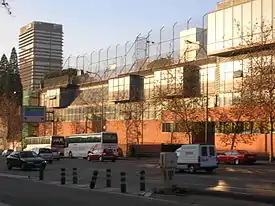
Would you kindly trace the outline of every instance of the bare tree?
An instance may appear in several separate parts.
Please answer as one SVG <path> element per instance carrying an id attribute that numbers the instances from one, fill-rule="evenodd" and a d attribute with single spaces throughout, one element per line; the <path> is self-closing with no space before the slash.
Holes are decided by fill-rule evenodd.
<path id="1" fill-rule="evenodd" d="M 175 132 L 181 132 L 187 134 L 188 142 L 191 143 L 195 141 L 194 137 L 195 137 L 201 126 L 198 121 L 203 108 L 205 98 L 202 97 L 200 93 L 199 78 L 199 67 L 191 64 L 186 63 L 183 67 L 175 68 L 171 68 L 167 70 L 161 71 L 160 76 L 156 78 L 155 87 L 153 101 L 155 105 L 159 105 L 160 111 L 161 109 L 162 116 L 169 117 L 173 120 L 174 124 L 171 134 L 171 143 L 175 142 L 173 134 Z"/>
<path id="2" fill-rule="evenodd" d="M 244 119 L 253 117 L 250 114 L 251 110 L 243 105 L 236 103 L 233 107 L 227 108 L 223 108 L 215 109 L 215 116 L 219 121 L 219 125 L 215 125 L 222 131 L 223 134 L 220 139 L 224 146 L 230 146 L 230 150 L 233 150 L 235 148 L 240 144 L 252 144 L 255 139 L 255 137 L 252 132 L 252 127 L 249 121 L 247 126 L 247 124 L 243 122 Z"/>
<path id="3" fill-rule="evenodd" d="M 266 23 L 263 19 L 263 21 L 253 26 L 254 30 L 245 34 L 241 32 L 242 46 L 247 47 L 246 54 L 246 59 L 248 59 L 248 64 L 246 65 L 242 88 L 241 92 L 242 100 L 243 105 L 253 108 L 253 112 L 259 114 L 261 121 L 269 122 L 270 126 L 269 128 L 270 136 L 270 147 L 269 158 L 271 162 L 273 158 L 273 138 L 275 113 L 275 52 L 275 46 L 273 42 L 272 43 L 273 28 L 270 24 Z"/>
<path id="4" fill-rule="evenodd" d="M 18 107 L 16 103 L 3 96 L 2 96 L 0 100 L 1 116 L 0 114 L 1 122 L 1 126 L 5 135 L 3 135 L 4 142 L 11 142 L 13 145 L 14 148 L 16 142 L 21 140 L 22 136 L 22 121 L 20 107 Z"/>
<path id="5" fill-rule="evenodd" d="M 4 7 L 8 12 L 10 16 L 12 14 L 10 5 L 9 4 L 6 0 L 1 0 L 1 4 L 3 8 Z"/>
<path id="6" fill-rule="evenodd" d="M 144 123 L 144 113 L 147 108 L 147 105 L 145 101 L 141 100 L 142 101 L 130 102 L 120 104 L 120 115 L 123 119 L 125 121 L 123 121 L 126 133 L 126 153 L 128 153 L 129 146 L 132 144 L 136 144 L 138 145 L 143 144 L 143 131 L 145 126 Z"/>

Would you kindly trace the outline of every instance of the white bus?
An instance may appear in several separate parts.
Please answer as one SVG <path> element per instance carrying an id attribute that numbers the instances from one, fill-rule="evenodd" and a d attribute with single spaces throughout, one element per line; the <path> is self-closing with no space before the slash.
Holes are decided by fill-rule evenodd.
<path id="1" fill-rule="evenodd" d="M 113 149 L 116 155 L 118 151 L 118 140 L 117 133 L 107 132 L 100 132 L 102 133 L 81 134 L 77 134 L 69 136 L 66 139 L 66 147 L 64 150 L 64 156 L 72 158 L 73 157 L 81 157 L 86 158 L 89 153 L 96 149 Z"/>
<path id="2" fill-rule="evenodd" d="M 39 137 L 27 137 L 23 140 L 26 146 L 27 147 L 23 150 L 25 151 L 29 151 L 33 149 L 34 148 L 42 148 L 57 149 L 61 156 L 62 155 L 64 154 L 65 141 L 65 137 L 63 136 L 41 136 Z"/>

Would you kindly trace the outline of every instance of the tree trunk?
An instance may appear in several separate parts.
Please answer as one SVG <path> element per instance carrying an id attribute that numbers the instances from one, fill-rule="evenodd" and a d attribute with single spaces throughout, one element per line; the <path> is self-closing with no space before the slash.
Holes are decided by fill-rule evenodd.
<path id="1" fill-rule="evenodd" d="M 273 118 L 271 113 L 270 118 L 270 122 L 271 126 L 270 133 L 270 149 L 269 158 L 269 162 L 272 162 L 273 160 L 273 133 L 274 129 L 273 124 Z"/>
<path id="2" fill-rule="evenodd" d="M 230 150 L 233 150 L 235 145 L 236 139 L 236 135 L 238 134 L 234 133 L 231 144 Z"/>

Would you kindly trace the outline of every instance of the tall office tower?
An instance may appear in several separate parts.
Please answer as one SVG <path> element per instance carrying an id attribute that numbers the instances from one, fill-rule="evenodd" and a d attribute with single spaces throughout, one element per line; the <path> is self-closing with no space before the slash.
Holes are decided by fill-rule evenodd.
<path id="1" fill-rule="evenodd" d="M 20 29 L 19 40 L 19 69 L 23 86 L 23 90 L 32 90 L 39 89 L 41 81 L 46 73 L 54 71 L 59 71 L 62 69 L 63 41 L 63 32 L 62 25 L 49 23 L 41 22 L 34 21 Z"/>

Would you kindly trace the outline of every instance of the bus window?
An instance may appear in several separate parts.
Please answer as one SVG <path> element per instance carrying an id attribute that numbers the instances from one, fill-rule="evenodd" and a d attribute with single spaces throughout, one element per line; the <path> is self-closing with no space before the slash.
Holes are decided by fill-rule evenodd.
<path id="1" fill-rule="evenodd" d="M 64 145 L 65 144 L 65 140 L 63 136 L 52 136 L 52 145 Z"/>
<path id="2" fill-rule="evenodd" d="M 103 139 L 102 143 L 118 143 L 118 141 L 117 134 L 115 133 L 103 133 Z"/>

